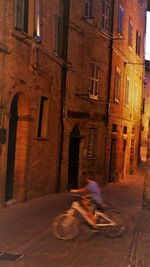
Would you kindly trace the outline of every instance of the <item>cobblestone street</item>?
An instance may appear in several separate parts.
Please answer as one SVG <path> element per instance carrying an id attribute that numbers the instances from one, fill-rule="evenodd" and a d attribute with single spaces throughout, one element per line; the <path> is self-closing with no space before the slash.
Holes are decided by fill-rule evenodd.
<path id="1" fill-rule="evenodd" d="M 115 184 L 110 184 L 102 189 L 103 195 L 106 203 L 112 208 L 119 209 L 124 216 L 128 227 L 128 230 L 124 236 L 119 238 L 107 238 L 101 234 L 94 233 L 88 228 L 84 226 L 82 233 L 75 239 L 71 241 L 66 241 L 58 240 L 51 234 L 51 224 L 54 217 L 68 208 L 71 202 L 71 196 L 69 193 L 59 194 L 55 194 L 39 199 L 26 202 L 21 204 L 17 203 L 6 208 L 0 211 L 0 247 L 2 252 L 25 255 L 17 261 L 11 260 L 0 260 L 0 266 L 5 267 L 13 267 L 17 266 L 22 267 L 49 267 L 75 266 L 82 267 L 95 266 L 108 267 L 150 267 L 149 255 L 150 235 L 150 212 L 141 208 L 144 176 L 142 170 L 133 176 L 129 176 L 126 181 Z"/>

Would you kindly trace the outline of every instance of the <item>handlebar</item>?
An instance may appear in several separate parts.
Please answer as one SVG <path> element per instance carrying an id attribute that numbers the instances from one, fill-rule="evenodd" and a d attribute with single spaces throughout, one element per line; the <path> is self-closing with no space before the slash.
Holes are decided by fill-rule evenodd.
<path id="1" fill-rule="evenodd" d="M 82 198 L 83 197 L 79 194 L 73 193 L 71 191 L 72 196 L 77 199 L 81 200 Z"/>

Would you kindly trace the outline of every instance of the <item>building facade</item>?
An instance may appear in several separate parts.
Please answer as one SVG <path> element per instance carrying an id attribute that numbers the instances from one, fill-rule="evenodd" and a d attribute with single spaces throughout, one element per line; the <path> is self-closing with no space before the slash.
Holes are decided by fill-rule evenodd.
<path id="1" fill-rule="evenodd" d="M 132 173 L 137 166 L 141 119 L 141 105 L 144 69 L 144 46 L 146 1 L 142 1 L 82 0 L 50 0 L 9 0 L 0 2 L 0 11 L 1 15 L 0 22 L 0 96 L 0 199 L 2 206 L 12 199 L 23 201 L 56 192 L 65 191 L 82 185 L 88 175 L 94 175 L 100 184 L 117 181 L 123 178 L 125 174 Z"/>
<path id="2" fill-rule="evenodd" d="M 59 144 L 60 142 L 58 134 L 60 131 L 60 115 L 61 89 L 62 64 L 61 60 L 57 57 L 55 49 L 56 48 L 55 37 L 55 19 L 51 20 L 56 11 L 63 12 L 63 7 L 57 1 L 53 1 L 53 9 L 51 9 L 51 3 L 47 1 L 1 1 L 0 6 L 1 14 L 0 29 L 1 27 L 0 42 L 0 55 L 1 67 L 0 72 L 1 90 L 0 94 L 1 118 L 1 134 L 2 138 L 1 143 L 0 166 L 0 177 L 1 203 L 5 203 L 9 200 L 14 199 L 18 201 L 22 201 L 54 192 L 56 189 L 56 178 L 57 172 Z M 48 28 L 51 23 L 51 30 Z"/>
<path id="3" fill-rule="evenodd" d="M 142 99 L 143 82 L 144 72 L 144 53 L 145 31 L 146 1 L 114 1 L 114 15 L 112 47 L 112 56 L 110 82 L 109 113 L 107 153 L 109 168 L 108 178 L 110 182 L 113 182 L 124 178 L 126 175 L 131 174 L 136 170 L 138 163 L 140 139 L 141 121 Z"/>
<path id="4" fill-rule="evenodd" d="M 150 155 L 149 151 L 150 147 L 149 140 L 150 118 L 150 61 L 145 60 L 145 76 L 143 94 L 143 102 L 142 119 L 142 124 L 141 141 L 141 159 L 146 162 L 147 160 L 149 163 Z"/>

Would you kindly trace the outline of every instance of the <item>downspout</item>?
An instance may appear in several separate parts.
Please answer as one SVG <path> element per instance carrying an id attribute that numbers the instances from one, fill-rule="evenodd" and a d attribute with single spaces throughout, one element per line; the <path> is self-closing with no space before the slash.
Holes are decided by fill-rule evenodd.
<path id="1" fill-rule="evenodd" d="M 0 76 L 0 106 L 1 112 L 0 117 L 0 127 L 3 128 L 4 128 L 4 112 L 6 107 L 5 104 L 5 93 L 6 95 L 5 88 L 5 80 L 6 62 L 6 57 L 9 52 L 9 48 L 8 50 L 6 39 L 7 41 L 6 35 L 7 31 L 6 27 L 7 23 L 6 24 L 7 5 L 5 0 L 3 3 L 3 12 L 4 16 L 2 28 L 2 42 L 0 45 L 0 53 L 2 53 L 2 61 L 0 71 L 1 71 Z M 0 164 L 0 180 L 1 178 L 0 187 L 1 187 L 0 194 L 0 202 L 2 207 L 5 207 L 6 203 L 5 202 L 5 183 L 6 175 L 5 168 L 5 164 L 6 144 L 4 143 L 2 144 L 1 142 L 0 147 L 0 159 L 1 157 Z"/>
<path id="2" fill-rule="evenodd" d="M 111 34 L 110 44 L 109 55 L 109 63 L 108 78 L 108 88 L 107 92 L 108 90 L 107 103 L 106 118 L 106 126 L 108 126 L 109 118 L 110 101 L 110 97 L 111 85 L 112 67 L 112 63 L 113 47 L 113 35 L 114 19 L 114 13 L 115 1 L 116 0 L 112 1 L 112 9 L 111 24 L 110 34 Z"/>
<path id="3" fill-rule="evenodd" d="M 112 69 L 112 64 L 113 46 L 113 35 L 114 17 L 115 1 L 116 0 L 112 1 L 112 5 L 111 20 L 110 36 L 111 35 L 109 50 L 109 60 L 108 77 L 108 85 L 107 89 L 108 95 L 107 95 L 106 112 L 106 121 L 105 119 L 106 131 L 105 148 L 106 153 L 105 151 L 104 168 L 104 177 L 109 177 L 108 166 L 108 157 L 107 150 L 108 136 L 109 131 L 108 130 L 109 118 L 110 100 L 111 83 Z M 104 185 L 106 182 L 106 180 L 104 180 Z M 110 178 L 106 178 L 107 180 Z"/>
<path id="4" fill-rule="evenodd" d="M 62 159 L 63 153 L 64 133 L 64 129 L 65 109 L 65 105 L 66 93 L 67 73 L 68 52 L 68 37 L 69 29 L 70 9 L 70 0 L 65 0 L 63 1 L 64 7 L 64 11 L 63 16 L 64 14 L 63 21 L 63 52 L 62 50 L 63 58 L 63 63 L 61 69 L 61 90 L 60 109 L 60 131 L 61 129 L 60 138 L 60 143 L 58 159 L 58 168 L 57 175 L 56 188 L 56 192 L 60 192 L 61 173 L 62 169 Z"/>

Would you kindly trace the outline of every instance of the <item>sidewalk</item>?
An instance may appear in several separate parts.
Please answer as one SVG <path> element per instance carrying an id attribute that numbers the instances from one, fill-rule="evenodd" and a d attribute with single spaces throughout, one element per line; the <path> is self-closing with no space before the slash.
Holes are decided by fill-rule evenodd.
<path id="1" fill-rule="evenodd" d="M 11 261 L 4 261 L 0 259 L 0 267 L 50 267 L 136 267 L 150 267 L 149 251 L 150 247 L 150 211 L 142 209 L 142 200 L 144 176 L 143 165 L 135 175 L 130 175 L 124 180 L 116 184 L 112 183 L 102 188 L 104 199 L 110 208 L 119 209 L 124 216 L 128 226 L 128 230 L 125 236 L 119 239 L 107 239 L 102 236 L 94 236 L 90 238 L 82 235 L 70 243 L 58 240 L 51 234 L 50 226 L 54 217 L 68 208 L 71 201 L 71 197 L 69 193 L 57 194 L 53 194 L 48 196 L 23 203 L 18 203 L 10 206 L 0 211 L 0 251 L 11 253 L 25 254 L 24 258 L 17 262 Z"/>

